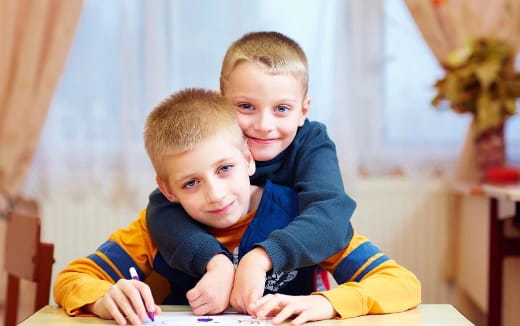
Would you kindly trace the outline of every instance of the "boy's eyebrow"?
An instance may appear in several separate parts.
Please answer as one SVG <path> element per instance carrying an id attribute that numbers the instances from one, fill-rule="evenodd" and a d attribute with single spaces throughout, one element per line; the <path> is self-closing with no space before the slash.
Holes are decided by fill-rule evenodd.
<path id="1" fill-rule="evenodd" d="M 288 102 L 297 103 L 298 101 L 297 99 L 291 98 L 281 98 L 277 100 L 280 102 Z"/>
<path id="2" fill-rule="evenodd" d="M 231 99 L 234 100 L 247 100 L 256 99 L 250 96 L 242 95 L 235 95 L 237 96 L 232 96 Z"/>
<path id="3" fill-rule="evenodd" d="M 249 101 L 256 100 L 256 98 L 251 97 L 243 95 L 237 95 L 239 96 L 235 96 L 231 97 L 232 100 L 237 101 Z M 298 103 L 299 101 L 298 99 L 294 98 L 282 97 L 284 98 L 280 98 L 276 99 L 276 102 L 289 103 Z"/>
<path id="4" fill-rule="evenodd" d="M 175 178 L 173 181 L 174 184 L 182 184 L 186 181 L 193 178 L 192 177 L 193 174 L 187 174 L 187 175 L 179 177 L 180 178 Z"/>

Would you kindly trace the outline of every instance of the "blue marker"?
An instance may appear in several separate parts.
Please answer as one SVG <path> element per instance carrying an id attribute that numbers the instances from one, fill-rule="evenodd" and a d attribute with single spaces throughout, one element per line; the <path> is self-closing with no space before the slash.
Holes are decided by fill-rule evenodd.
<path id="1" fill-rule="evenodd" d="M 197 318 L 197 321 L 202 322 L 209 322 L 213 320 L 212 318 L 206 317 L 204 318 Z"/>

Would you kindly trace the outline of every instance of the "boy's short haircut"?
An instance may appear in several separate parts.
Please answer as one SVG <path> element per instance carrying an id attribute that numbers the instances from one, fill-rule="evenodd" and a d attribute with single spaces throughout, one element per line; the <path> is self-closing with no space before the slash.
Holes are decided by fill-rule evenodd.
<path id="1" fill-rule="evenodd" d="M 233 43 L 228 49 L 223 60 L 220 79 L 220 89 L 223 94 L 228 77 L 236 66 L 242 62 L 251 62 L 257 64 L 268 72 L 275 75 L 280 74 L 286 74 L 291 75 L 302 81 L 304 89 L 304 94 L 307 94 L 308 86 L 308 65 L 306 56 L 303 50 L 295 41 L 280 33 L 276 32 L 253 32 L 245 35 Z"/>
<path id="2" fill-rule="evenodd" d="M 232 134 L 234 140 L 236 137 L 238 147 L 244 143 L 243 135 L 237 121 L 236 111 L 225 97 L 213 91 L 191 88 L 174 93 L 164 100 L 150 112 L 145 123 L 144 136 L 145 147 L 157 175 L 161 178 L 167 178 L 162 163 L 166 156 L 191 150 L 202 141 L 224 130 Z"/>

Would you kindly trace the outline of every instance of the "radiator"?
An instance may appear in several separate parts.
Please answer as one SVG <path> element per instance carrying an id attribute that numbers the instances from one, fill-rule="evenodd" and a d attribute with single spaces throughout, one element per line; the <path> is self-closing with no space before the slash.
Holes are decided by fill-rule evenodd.
<path id="1" fill-rule="evenodd" d="M 450 284 L 447 280 L 450 270 L 449 242 L 450 238 L 450 217 L 452 213 L 453 199 L 443 181 L 437 178 L 426 178 L 416 179 L 400 177 L 372 177 L 359 180 L 352 194 L 358 205 L 352 220 L 353 225 L 357 232 L 366 236 L 385 253 L 402 265 L 414 272 L 422 283 L 422 297 L 423 303 L 447 303 L 451 301 L 452 292 Z"/>
<path id="2" fill-rule="evenodd" d="M 47 199 L 41 201 L 40 210 L 43 220 L 43 237 L 45 241 L 53 242 L 55 246 L 55 263 L 53 267 L 53 281 L 55 280 L 57 273 L 73 260 L 90 254 L 107 239 L 111 232 L 118 228 L 125 227 L 137 218 L 140 210 L 146 207 L 147 201 L 147 194 L 143 194 L 138 201 L 135 196 L 128 197 L 127 200 L 117 200 L 109 198 L 103 198 L 96 195 L 87 196 L 80 198 L 71 198 L 66 193 L 54 199 Z"/>

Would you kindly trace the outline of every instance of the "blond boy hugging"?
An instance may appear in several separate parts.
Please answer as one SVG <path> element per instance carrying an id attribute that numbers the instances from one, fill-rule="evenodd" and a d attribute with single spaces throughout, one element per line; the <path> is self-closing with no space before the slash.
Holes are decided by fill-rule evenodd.
<path id="1" fill-rule="evenodd" d="M 355 201 L 345 192 L 334 142 L 329 138 L 325 125 L 307 118 L 312 103 L 308 92 L 309 78 L 307 57 L 299 44 L 287 36 L 274 31 L 259 31 L 245 34 L 230 45 L 223 59 L 220 77 L 220 92 L 229 100 L 236 111 L 238 121 L 255 162 L 256 170 L 250 179 L 252 185 L 264 186 L 267 180 L 291 188 L 297 192 L 299 213 L 288 225 L 273 232 L 241 259 L 233 275 L 228 275 L 230 262 L 221 259 L 222 247 L 212 234 L 191 218 L 178 203 L 173 202 L 157 189 L 150 194 L 146 212 L 148 230 L 168 265 L 198 278 L 207 273 L 216 277 L 208 277 L 187 293 L 187 299 L 195 314 L 201 315 L 220 313 L 230 305 L 239 312 L 253 313 L 252 304 L 263 295 L 267 271 L 284 272 L 318 264 L 348 245 L 354 235 L 350 220 L 356 206 Z M 219 292 L 219 296 L 207 295 Z M 324 276 L 322 271 L 315 274 Z"/>

